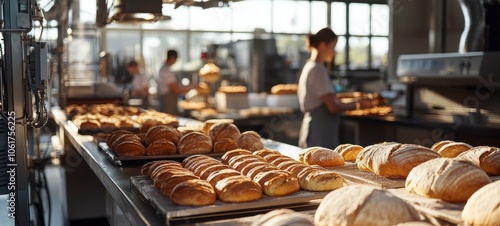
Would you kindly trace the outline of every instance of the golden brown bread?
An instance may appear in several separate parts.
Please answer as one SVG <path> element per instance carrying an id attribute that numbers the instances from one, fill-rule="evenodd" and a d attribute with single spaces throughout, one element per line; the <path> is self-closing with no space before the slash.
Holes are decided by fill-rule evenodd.
<path id="1" fill-rule="evenodd" d="M 141 173 L 150 177 L 151 177 L 152 172 L 157 168 L 163 164 L 166 163 L 178 164 L 178 162 L 171 160 L 156 160 L 158 161 L 154 161 L 146 163 L 141 169 Z"/>
<path id="2" fill-rule="evenodd" d="M 262 157 L 268 162 L 270 162 L 274 161 L 274 160 L 282 157 L 281 153 L 270 153 L 272 154 L 268 154 Z"/>
<path id="3" fill-rule="evenodd" d="M 148 130 L 145 137 L 145 143 L 148 145 L 159 139 L 165 139 L 169 140 L 175 144 L 176 146 L 179 141 L 180 133 L 174 128 L 170 126 L 162 125 L 157 125 Z"/>
<path id="4" fill-rule="evenodd" d="M 136 141 L 125 141 L 118 144 L 116 144 L 114 149 L 112 149 L 115 154 L 119 157 L 130 156 L 144 156 L 145 154 L 145 147 L 140 143 Z"/>
<path id="5" fill-rule="evenodd" d="M 190 168 L 187 165 L 197 162 L 198 160 L 205 159 L 212 159 L 209 156 L 198 154 L 194 155 L 191 155 L 185 158 L 181 163 L 183 167 L 188 168 Z"/>
<path id="6" fill-rule="evenodd" d="M 166 177 L 162 180 L 158 182 L 159 186 L 154 186 L 161 190 L 160 191 L 164 196 L 169 197 L 171 196 L 172 191 L 176 185 L 177 185 L 183 182 L 194 179 L 199 179 L 199 177 L 198 177 L 193 174 L 189 172 L 179 172 L 175 174 L 172 174 L 168 177 Z"/>
<path id="7" fill-rule="evenodd" d="M 418 145 L 410 144 L 388 143 L 381 143 L 365 147 L 357 156 L 356 162 L 359 169 L 365 171 L 372 172 L 380 176 L 391 178 L 405 178 L 411 170 L 416 166 L 431 159 L 442 157 L 441 156 L 428 148 Z"/>
<path id="8" fill-rule="evenodd" d="M 264 163 L 264 161 L 260 156 L 256 156 L 251 154 L 242 154 L 244 155 L 235 156 L 228 161 L 227 165 L 228 165 L 234 168 L 234 165 L 237 163 L 246 159 L 262 160 Z"/>
<path id="9" fill-rule="evenodd" d="M 478 146 L 472 148 L 469 150 L 462 153 L 455 158 L 469 161 L 473 163 L 483 169 L 487 174 L 492 175 L 500 175 L 500 148 L 496 147 L 482 146 Z"/>
<path id="10" fill-rule="evenodd" d="M 440 199 L 449 202 L 464 202 L 475 192 L 483 186 L 491 182 L 491 180 L 485 172 L 477 166 L 470 162 L 463 160 L 456 160 L 448 158 L 436 158 L 421 164 L 412 169 L 407 178 L 405 183 L 405 187 L 407 191 L 421 196 Z"/>
<path id="11" fill-rule="evenodd" d="M 448 144 L 453 142 L 455 141 L 447 140 L 442 140 L 444 141 L 440 141 L 435 143 L 431 146 L 431 150 L 438 152 L 440 148 L 446 144 Z"/>
<path id="12" fill-rule="evenodd" d="M 230 167 L 225 165 L 220 164 L 217 164 L 206 167 L 204 170 L 203 170 L 198 173 L 197 175 L 202 179 L 207 180 L 208 178 L 212 173 L 220 171 L 226 169 L 230 169 Z"/>
<path id="13" fill-rule="evenodd" d="M 150 167 L 151 172 L 150 175 L 149 175 L 151 179 L 155 178 L 160 172 L 164 170 L 175 169 L 182 169 L 182 167 L 180 164 L 176 163 L 166 162 L 167 163 L 162 163 L 158 165 L 156 165 L 156 164 Z"/>
<path id="14" fill-rule="evenodd" d="M 212 158 L 199 158 L 195 161 L 194 161 L 187 163 L 184 167 L 190 170 L 190 171 L 194 171 L 199 167 L 201 167 L 209 165 L 218 164 L 217 160 L 216 160 Z"/>
<path id="15" fill-rule="evenodd" d="M 214 172 L 209 175 L 206 180 L 213 186 L 215 187 L 216 184 L 221 180 L 228 177 L 235 176 L 242 176 L 241 173 L 231 168 L 232 169 L 223 169 L 219 171 Z"/>
<path id="16" fill-rule="evenodd" d="M 198 164 L 195 168 L 191 167 L 191 170 L 194 174 L 199 176 L 201 173 L 203 171 L 209 167 L 213 166 L 222 165 L 220 162 L 216 161 L 207 161 L 206 164 Z"/>
<path id="17" fill-rule="evenodd" d="M 264 166 L 269 164 L 260 161 L 256 161 L 254 162 L 249 163 L 242 168 L 240 172 L 244 175 L 248 175 L 249 171 L 258 166 Z"/>
<path id="18" fill-rule="evenodd" d="M 234 157 L 237 156 L 247 154 L 251 154 L 253 153 L 249 151 L 244 149 L 234 149 L 236 150 L 229 151 L 224 154 L 221 158 L 221 162 L 224 164 L 228 164 L 229 160 Z"/>
<path id="19" fill-rule="evenodd" d="M 178 205 L 199 206 L 211 205 L 215 203 L 216 199 L 216 194 L 214 188 L 207 182 L 203 180 L 197 179 L 193 179 L 180 183 L 174 187 L 170 195 L 170 200 Z"/>
<path id="20" fill-rule="evenodd" d="M 216 123 L 210 127 L 209 134 L 210 137 L 214 143 L 218 141 L 223 138 L 228 138 L 232 140 L 237 141 L 238 137 L 240 136 L 240 132 L 238 128 L 233 124 L 229 123 Z"/>
<path id="21" fill-rule="evenodd" d="M 226 202 L 244 202 L 253 201 L 257 200 L 261 198 L 263 194 L 260 185 L 248 179 L 247 177 L 241 175 L 239 176 L 233 176 L 227 177 L 221 180 L 216 184 L 215 188 L 217 195 L 221 201 Z"/>
<path id="22" fill-rule="evenodd" d="M 111 142 L 112 142 L 109 146 L 110 149 L 114 151 L 117 147 L 120 144 L 126 141 L 130 142 L 131 141 L 132 141 L 143 144 L 142 143 L 140 139 L 137 135 L 133 134 L 123 134 L 115 136 Z"/>
<path id="23" fill-rule="evenodd" d="M 342 156 L 345 161 L 353 162 L 355 161 L 357 156 L 360 153 L 363 148 L 363 147 L 359 145 L 349 144 L 341 144 L 334 149 L 334 151 L 338 153 Z"/>
<path id="24" fill-rule="evenodd" d="M 270 161 L 268 160 L 266 161 L 276 166 L 284 162 L 291 161 L 296 161 L 296 160 L 288 156 L 286 156 L 282 155 L 282 156 L 275 158 L 272 160 Z M 271 155 L 270 156 L 271 158 Z"/>
<path id="25" fill-rule="evenodd" d="M 434 149 L 430 148 L 433 150 L 439 153 L 441 156 L 446 157 L 452 158 L 458 156 L 459 154 L 472 148 L 472 146 L 466 143 L 461 142 L 447 141 L 442 141 L 444 142 L 439 142 L 434 145 L 433 144 Z"/>
<path id="26" fill-rule="evenodd" d="M 235 121 L 232 119 L 210 119 L 205 121 L 204 121 L 203 125 L 203 129 L 202 129 L 204 134 L 209 135 L 209 132 L 212 125 L 219 123 L 232 123 Z"/>
<path id="27" fill-rule="evenodd" d="M 288 209 L 279 209 L 268 212 L 264 215 L 259 215 L 252 224 L 251 226 L 314 226 L 313 222 L 309 218 L 308 216 L 302 213 L 298 212 Z"/>
<path id="28" fill-rule="evenodd" d="M 484 186 L 477 191 L 470 197 L 465 205 L 461 214 L 461 219 L 463 220 L 463 224 L 467 226 L 479 225 L 484 226 L 496 226 L 500 225 L 500 181 L 497 181 Z"/>
<path id="29" fill-rule="evenodd" d="M 211 152 L 212 148 L 212 140 L 206 135 L 202 133 L 198 132 L 191 132 L 182 137 L 179 141 L 177 148 L 180 154 L 200 154 L 207 153 Z"/>
<path id="30" fill-rule="evenodd" d="M 124 130 L 117 130 L 112 132 L 111 132 L 108 137 L 106 141 L 106 144 L 109 146 L 107 147 L 111 147 L 116 138 L 124 134 L 134 134 L 130 131 Z"/>
<path id="31" fill-rule="evenodd" d="M 361 225 L 378 226 L 395 225 L 402 222 L 415 221 L 420 220 L 418 212 L 410 205 L 390 192 L 370 186 L 356 185 L 352 185 L 335 190 L 326 195 L 321 202 L 314 216 L 314 222 L 316 226 L 331 225 L 337 225 L 352 226 Z"/>
<path id="32" fill-rule="evenodd" d="M 158 171 L 153 178 L 151 178 L 153 182 L 153 185 L 158 189 L 160 189 L 160 187 L 165 180 L 167 180 L 172 177 L 187 176 L 195 176 L 189 170 L 182 168 L 174 169 L 176 168 L 169 168 L 167 169 L 163 169 Z"/>
<path id="33" fill-rule="evenodd" d="M 255 168 L 250 169 L 246 175 L 248 178 L 253 179 L 259 174 L 259 173 L 273 170 L 277 170 L 278 168 L 272 165 L 267 164 L 265 165 L 260 165 L 253 167 Z"/>
<path id="34" fill-rule="evenodd" d="M 248 150 L 253 152 L 256 151 L 261 150 L 265 147 L 261 140 L 261 137 L 257 132 L 253 131 L 247 131 L 242 133 L 241 134 L 237 140 L 237 144 L 240 148 Z"/>
<path id="35" fill-rule="evenodd" d="M 308 171 L 307 173 L 301 174 L 297 177 L 300 183 L 300 187 L 305 190 L 312 191 L 329 191 L 337 189 L 343 186 L 343 181 L 342 177 L 335 173 L 330 171 L 322 170 L 314 169 L 316 170 Z"/>
<path id="36" fill-rule="evenodd" d="M 317 165 L 325 167 L 332 167 L 337 166 L 344 165 L 344 160 L 342 156 L 338 153 L 330 149 L 321 147 L 312 147 L 304 149 L 299 153 L 299 161 L 300 161 L 309 165 Z"/>
<path id="37" fill-rule="evenodd" d="M 213 151 L 216 153 L 222 153 L 227 152 L 233 150 L 235 150 L 239 148 L 238 144 L 233 140 L 230 138 L 222 138 L 217 141 L 213 143 Z"/>
<path id="38" fill-rule="evenodd" d="M 252 154 L 257 155 L 262 157 L 266 157 L 264 156 L 271 154 L 276 154 L 281 155 L 281 153 L 275 150 L 268 149 L 264 148 L 265 149 L 258 150 L 253 152 Z"/>
<path id="39" fill-rule="evenodd" d="M 271 94 L 279 95 L 286 94 L 295 94 L 297 93 L 298 85 L 296 84 L 277 84 L 271 88 Z"/>
<path id="40" fill-rule="evenodd" d="M 264 193 L 269 196 L 283 196 L 291 194 L 296 192 L 300 189 L 300 185 L 297 178 L 286 172 L 282 170 L 273 170 L 261 172 L 256 175 L 253 180 L 260 185 Z"/>
<path id="41" fill-rule="evenodd" d="M 171 155 L 176 153 L 177 152 L 177 148 L 173 142 L 169 140 L 165 139 L 158 139 L 160 140 L 156 140 L 146 148 L 145 153 L 145 155 L 151 156 L 156 155 Z"/>

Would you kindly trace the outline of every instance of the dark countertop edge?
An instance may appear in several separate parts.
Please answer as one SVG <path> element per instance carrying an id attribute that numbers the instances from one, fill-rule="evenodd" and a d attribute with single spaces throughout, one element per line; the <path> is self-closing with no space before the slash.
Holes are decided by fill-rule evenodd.
<path id="1" fill-rule="evenodd" d="M 453 122 L 436 118 L 407 118 L 400 116 L 389 115 L 385 116 L 351 116 L 343 115 L 342 118 L 344 120 L 367 121 L 387 124 L 402 125 L 417 128 L 426 128 L 431 129 L 440 128 L 449 131 L 458 133 L 475 134 L 482 134 L 486 135 L 495 136 L 494 133 L 500 133 L 500 125 L 492 124 L 480 124 L 458 123 L 453 123 Z"/>
<path id="2" fill-rule="evenodd" d="M 130 188 L 130 176 L 125 173 L 123 167 L 117 166 L 108 159 L 103 153 L 99 153 L 98 147 L 92 140 L 91 136 L 87 136 L 79 135 L 76 130 L 67 123 L 64 113 L 58 109 L 53 109 L 52 114 L 57 124 L 64 128 L 64 134 L 68 139 L 72 145 L 82 157 L 96 175 L 103 185 L 107 190 L 132 225 L 166 225 L 156 213 L 155 210 Z"/>

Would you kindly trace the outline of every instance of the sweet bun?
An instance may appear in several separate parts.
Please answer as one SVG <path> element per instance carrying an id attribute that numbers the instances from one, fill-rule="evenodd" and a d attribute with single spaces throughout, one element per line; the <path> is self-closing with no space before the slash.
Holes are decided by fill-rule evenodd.
<path id="1" fill-rule="evenodd" d="M 448 158 L 436 158 L 423 163 L 413 168 L 406 179 L 405 186 L 407 191 L 421 196 L 440 199 L 449 202 L 465 202 L 472 194 L 485 185 L 491 182 L 490 178 L 488 176 L 482 169 L 470 162 L 463 160 L 456 160 Z"/>
<path id="2" fill-rule="evenodd" d="M 309 148 L 303 149 L 299 154 L 299 161 L 311 165 L 317 165 L 325 167 L 332 167 L 337 166 L 344 165 L 344 160 L 342 156 L 338 153 L 330 149 L 321 147 L 311 147 Z"/>
<path id="3" fill-rule="evenodd" d="M 222 153 L 237 149 L 239 148 L 238 144 L 233 140 L 230 138 L 222 138 L 217 141 L 213 143 L 213 151 L 216 153 Z"/>
<path id="4" fill-rule="evenodd" d="M 323 198 L 315 214 L 314 219 L 315 225 L 342 225 L 346 226 L 365 225 L 383 226 L 390 225 L 395 225 L 399 223 L 420 220 L 418 212 L 410 205 L 388 191 L 369 186 L 357 185 L 352 185 L 331 192 Z"/>
<path id="5" fill-rule="evenodd" d="M 405 178 L 412 169 L 416 166 L 431 159 L 439 158 L 442 156 L 428 148 L 419 145 L 392 143 L 383 143 L 367 146 L 357 155 L 356 163 L 359 169 L 365 171 L 372 172 L 380 176 L 391 178 Z"/>
<path id="6" fill-rule="evenodd" d="M 461 214 L 461 218 L 464 225 L 496 226 L 500 225 L 500 181 L 497 181 L 484 186 L 477 191 L 470 197 L 465 205 Z"/>
<path id="7" fill-rule="evenodd" d="M 216 194 L 214 188 L 207 182 L 203 180 L 197 179 L 192 179 L 194 180 L 189 180 L 178 184 L 174 187 L 170 195 L 170 200 L 174 203 L 179 205 L 196 206 L 202 206 L 211 205 L 215 203 L 216 199 Z"/>
<path id="8" fill-rule="evenodd" d="M 343 158 L 346 161 L 353 162 L 355 161 L 357 156 L 361 151 L 363 148 L 363 147 L 359 145 L 349 144 L 341 144 L 334 149 L 334 152 L 336 152 L 340 154 Z"/>
<path id="9" fill-rule="evenodd" d="M 264 145 L 261 140 L 261 137 L 257 132 L 253 131 L 247 131 L 242 133 L 241 134 L 237 140 L 237 144 L 240 148 L 248 150 L 253 152 L 254 151 L 260 150 L 264 148 Z"/>
<path id="10" fill-rule="evenodd" d="M 206 135 L 202 133 L 198 132 L 191 132 L 182 137 L 179 141 L 177 148 L 180 154 L 200 154 L 207 153 L 211 152 L 212 148 L 212 140 Z"/>
<path id="11" fill-rule="evenodd" d="M 463 152 L 455 158 L 457 159 L 461 159 L 469 161 L 480 167 L 482 169 L 489 175 L 500 175 L 500 148 L 495 147 L 483 146 L 472 147 L 470 150 Z"/>

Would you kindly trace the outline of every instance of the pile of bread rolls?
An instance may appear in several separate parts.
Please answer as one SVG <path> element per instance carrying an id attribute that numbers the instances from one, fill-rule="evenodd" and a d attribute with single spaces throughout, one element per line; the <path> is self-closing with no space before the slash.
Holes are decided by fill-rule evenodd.
<path id="1" fill-rule="evenodd" d="M 298 85 L 296 84 L 280 84 L 273 86 L 271 89 L 271 94 L 278 95 L 291 94 L 295 94 L 297 93 Z"/>

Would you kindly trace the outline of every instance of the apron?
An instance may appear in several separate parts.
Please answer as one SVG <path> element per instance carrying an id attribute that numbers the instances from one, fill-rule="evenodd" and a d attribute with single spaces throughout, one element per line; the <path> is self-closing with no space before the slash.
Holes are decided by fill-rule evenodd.
<path id="1" fill-rule="evenodd" d="M 322 104 L 321 106 L 309 112 L 305 112 L 299 135 L 299 147 L 304 148 L 316 146 L 319 146 L 332 149 L 336 148 L 339 144 L 339 125 L 340 119 L 339 114 L 334 114 L 329 112 L 326 105 Z"/>
<path id="2" fill-rule="evenodd" d="M 178 102 L 178 97 L 176 94 L 172 93 L 168 93 L 164 95 L 160 95 L 159 102 L 158 100 L 159 107 L 159 111 L 174 115 L 179 115 L 178 106 L 177 108 Z"/>

